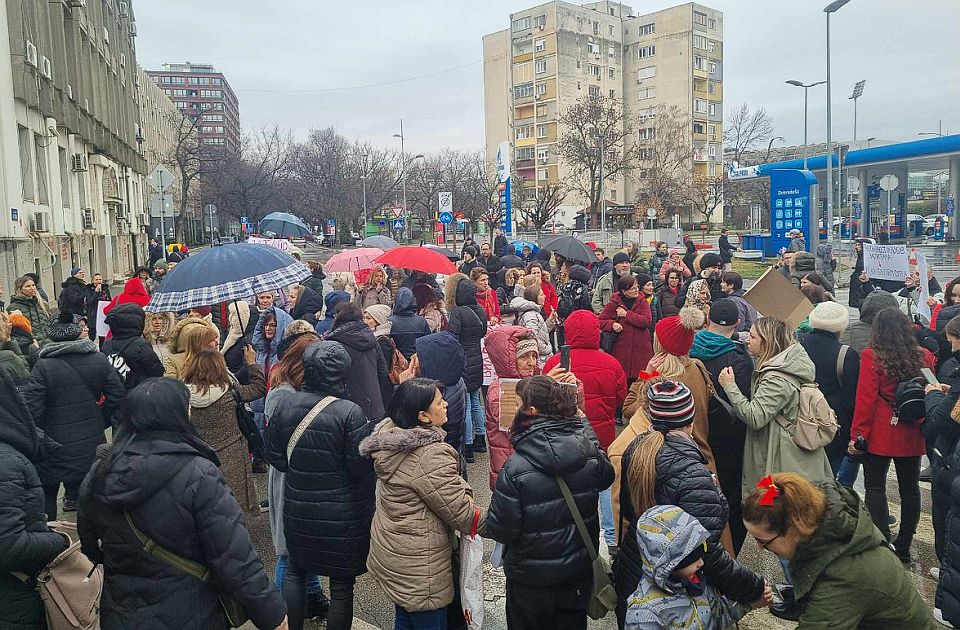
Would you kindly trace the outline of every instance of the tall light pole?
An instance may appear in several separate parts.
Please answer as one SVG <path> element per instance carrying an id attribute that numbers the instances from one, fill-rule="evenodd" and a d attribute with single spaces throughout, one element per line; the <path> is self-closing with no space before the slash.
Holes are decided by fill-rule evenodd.
<path id="1" fill-rule="evenodd" d="M 807 171 L 808 151 L 808 89 L 826 83 L 826 81 L 820 81 L 808 84 L 805 84 L 797 80 L 786 80 L 787 84 L 803 88 L 804 90 L 804 130 L 803 153 L 803 169 Z"/>
<path id="2" fill-rule="evenodd" d="M 835 0 L 822 9 L 826 14 L 826 124 L 827 190 L 827 213 L 826 222 L 828 243 L 832 244 L 833 236 L 833 158 L 831 84 L 830 23 L 830 16 L 847 4 L 851 0 Z"/>
<path id="3" fill-rule="evenodd" d="M 932 136 L 941 137 L 944 135 L 942 129 L 942 119 L 938 121 L 938 132 L 921 132 L 917 134 L 920 136 Z"/>
<path id="4" fill-rule="evenodd" d="M 857 104 L 858 98 L 862 95 L 865 84 L 865 80 L 860 80 L 855 85 L 852 94 L 847 100 L 854 100 L 854 120 L 853 141 L 856 142 L 857 138 Z"/>
<path id="5" fill-rule="evenodd" d="M 361 175 L 362 183 L 362 202 L 363 210 L 362 239 L 366 239 L 367 217 L 366 181 L 368 174 L 368 167 L 367 163 L 368 157 L 367 153 L 362 154 L 363 162 L 363 174 Z"/>
<path id="6" fill-rule="evenodd" d="M 778 141 L 778 140 L 782 142 L 786 140 L 781 136 L 773 136 L 768 143 L 768 147 L 764 161 L 765 162 L 769 162 L 769 160 L 773 142 Z M 806 167 L 806 163 L 804 166 Z"/>
<path id="7" fill-rule="evenodd" d="M 403 126 L 403 121 L 401 117 L 400 122 L 400 133 L 392 136 L 400 139 L 401 145 L 401 178 L 403 205 L 404 233 L 408 243 L 412 234 L 412 227 L 409 226 L 409 221 L 406 190 L 406 170 L 407 164 L 405 156 Z M 410 161 L 424 157 L 421 155 L 417 155 Z"/>

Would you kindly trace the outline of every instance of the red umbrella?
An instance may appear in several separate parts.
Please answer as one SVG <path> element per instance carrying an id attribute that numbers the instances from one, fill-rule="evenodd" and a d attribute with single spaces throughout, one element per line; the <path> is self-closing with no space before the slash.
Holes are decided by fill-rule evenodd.
<path id="1" fill-rule="evenodd" d="M 393 249 L 376 258 L 374 262 L 400 268 L 419 271 L 426 273 L 433 273 L 450 275 L 457 272 L 455 266 L 443 255 L 437 251 L 425 248 L 410 246 L 406 246 Z"/>

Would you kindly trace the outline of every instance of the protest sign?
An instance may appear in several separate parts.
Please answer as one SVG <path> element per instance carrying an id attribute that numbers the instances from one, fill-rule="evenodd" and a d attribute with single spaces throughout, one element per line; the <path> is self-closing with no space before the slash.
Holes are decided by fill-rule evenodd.
<path id="1" fill-rule="evenodd" d="M 907 254 L 906 245 L 885 245 L 863 244 L 864 271 L 870 279 L 883 280 L 904 281 L 909 274 L 909 265 Z"/>
<path id="2" fill-rule="evenodd" d="M 254 237 L 250 236 L 247 240 L 248 243 L 259 244 L 270 246 L 285 252 L 290 249 L 290 244 L 288 240 L 284 239 L 272 239 L 260 237 Z"/>
<path id="3" fill-rule="evenodd" d="M 513 424 L 518 408 L 516 393 L 516 389 L 519 379 L 509 379 L 505 378 L 500 380 L 500 412 L 498 420 L 501 431 L 509 431 Z"/>
<path id="4" fill-rule="evenodd" d="M 105 322 L 104 308 L 111 303 L 108 301 L 99 301 L 97 306 L 96 325 L 96 335 L 99 337 L 106 337 L 110 331 L 110 327 Z"/>
<path id="5" fill-rule="evenodd" d="M 483 374 L 482 384 L 485 386 L 489 386 L 492 381 L 496 378 L 496 372 L 485 347 L 485 338 L 481 338 L 481 351 Z M 488 335 L 500 325 L 488 326 Z"/>
<path id="6" fill-rule="evenodd" d="M 786 321 L 793 330 L 804 321 L 813 309 L 812 303 L 788 280 L 775 268 L 770 268 L 761 277 L 743 296 L 746 301 L 755 307 L 761 315 L 774 317 Z"/>
<path id="7" fill-rule="evenodd" d="M 924 253 L 914 249 L 914 254 L 919 275 L 919 282 L 917 294 L 917 313 L 924 317 L 928 323 L 931 319 L 932 315 L 931 309 L 927 301 L 930 296 L 929 293 L 928 262 Z"/>

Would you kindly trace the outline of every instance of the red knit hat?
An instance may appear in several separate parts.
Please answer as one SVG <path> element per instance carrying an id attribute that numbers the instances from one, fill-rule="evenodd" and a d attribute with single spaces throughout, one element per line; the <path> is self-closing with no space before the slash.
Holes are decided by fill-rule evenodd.
<path id="1" fill-rule="evenodd" d="M 684 356 L 688 354 L 693 345 L 695 333 L 703 327 L 705 320 L 705 315 L 702 310 L 692 307 L 683 307 L 679 315 L 667 317 L 658 322 L 655 329 L 655 334 L 661 345 L 666 352 L 675 356 Z"/>
<path id="2" fill-rule="evenodd" d="M 32 335 L 32 324 L 26 317 L 18 313 L 9 315 L 9 322 L 12 328 L 17 328 L 26 332 Z"/>

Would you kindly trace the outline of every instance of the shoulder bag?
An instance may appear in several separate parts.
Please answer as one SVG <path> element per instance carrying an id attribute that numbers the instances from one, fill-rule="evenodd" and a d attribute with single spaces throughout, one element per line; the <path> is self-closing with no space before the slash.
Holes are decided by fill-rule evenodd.
<path id="1" fill-rule="evenodd" d="M 314 406 L 297 426 L 289 439 L 286 451 L 288 467 L 296 446 L 302 436 L 313 421 L 325 408 L 338 399 L 333 396 L 326 396 Z"/>
<path id="2" fill-rule="evenodd" d="M 841 394 L 843 393 L 843 376 L 845 360 L 847 353 L 850 349 L 850 345 L 842 344 L 840 347 L 837 360 L 836 371 L 839 387 Z"/>
<path id="3" fill-rule="evenodd" d="M 235 384 L 231 383 L 229 390 L 236 404 L 236 417 L 238 428 L 243 435 L 247 442 L 249 452 L 259 454 L 263 452 L 263 444 L 261 435 L 253 414 L 247 407 L 243 401 L 240 393 Z"/>
<path id="4" fill-rule="evenodd" d="M 388 374 L 388 378 L 392 384 L 397 385 L 401 383 L 401 374 L 408 369 L 409 363 L 397 347 L 393 339 L 387 336 L 392 350 L 392 360 L 391 367 Z"/>
<path id="5" fill-rule="evenodd" d="M 605 560 L 599 556 L 591 540 L 583 519 L 565 479 L 558 477 L 556 479 L 568 509 L 575 522 L 578 531 L 592 563 L 593 584 L 591 596 L 587 609 L 587 613 L 590 618 L 596 620 L 603 618 L 611 610 L 615 610 L 617 603 L 617 595 L 610 577 L 610 572 Z"/>

